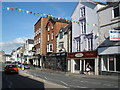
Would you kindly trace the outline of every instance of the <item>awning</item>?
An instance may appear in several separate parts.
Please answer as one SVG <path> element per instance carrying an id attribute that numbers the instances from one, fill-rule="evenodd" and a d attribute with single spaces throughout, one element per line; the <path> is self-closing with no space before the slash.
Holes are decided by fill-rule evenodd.
<path id="1" fill-rule="evenodd" d="M 114 46 L 110 47 L 106 47 L 98 48 L 98 55 L 102 55 L 115 54 L 120 54 L 120 46 Z"/>

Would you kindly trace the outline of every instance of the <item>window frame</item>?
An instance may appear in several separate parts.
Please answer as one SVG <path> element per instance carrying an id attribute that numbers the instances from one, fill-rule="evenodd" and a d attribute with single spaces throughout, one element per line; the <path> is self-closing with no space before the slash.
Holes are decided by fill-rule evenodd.
<path id="1" fill-rule="evenodd" d="M 119 17 L 120 15 L 119 9 L 120 11 L 119 5 L 118 5 L 112 8 L 112 17 L 113 19 Z M 114 11 L 117 7 L 118 9 L 118 16 L 115 16 L 115 11 Z"/>

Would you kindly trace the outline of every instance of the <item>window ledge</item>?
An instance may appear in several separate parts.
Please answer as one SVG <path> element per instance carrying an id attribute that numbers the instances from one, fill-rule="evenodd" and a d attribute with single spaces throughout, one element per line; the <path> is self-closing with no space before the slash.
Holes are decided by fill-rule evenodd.
<path id="1" fill-rule="evenodd" d="M 114 18 L 113 17 L 111 21 L 118 20 L 120 19 L 120 16 Z"/>

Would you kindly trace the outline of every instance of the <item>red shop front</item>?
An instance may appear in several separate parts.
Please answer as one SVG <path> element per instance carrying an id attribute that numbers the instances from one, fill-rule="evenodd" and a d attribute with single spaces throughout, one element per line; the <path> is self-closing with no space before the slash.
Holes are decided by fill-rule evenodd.
<path id="1" fill-rule="evenodd" d="M 89 63 L 92 68 L 91 73 L 92 71 L 91 75 L 92 74 L 98 75 L 98 64 L 97 51 L 86 51 L 84 52 L 76 52 L 68 53 L 67 58 L 68 59 L 72 60 L 71 61 L 71 73 L 80 73 L 84 74 L 86 71 L 86 64 Z"/>

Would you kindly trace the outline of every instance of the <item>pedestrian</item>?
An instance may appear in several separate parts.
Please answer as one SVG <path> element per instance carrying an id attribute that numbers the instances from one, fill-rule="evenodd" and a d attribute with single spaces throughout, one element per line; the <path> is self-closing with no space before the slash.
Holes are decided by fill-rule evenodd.
<path id="1" fill-rule="evenodd" d="M 87 62 L 86 66 L 86 70 L 87 74 L 90 74 L 90 72 L 92 68 L 88 62 Z"/>

